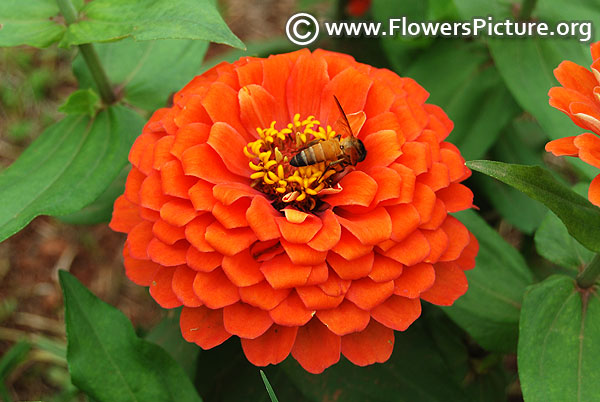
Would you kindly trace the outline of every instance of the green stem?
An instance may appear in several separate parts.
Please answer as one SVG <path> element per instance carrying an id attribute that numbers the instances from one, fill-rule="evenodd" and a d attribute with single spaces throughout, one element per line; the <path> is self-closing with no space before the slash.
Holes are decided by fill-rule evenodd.
<path id="1" fill-rule="evenodd" d="M 586 267 L 576 278 L 578 286 L 581 288 L 586 289 L 591 287 L 599 280 L 600 276 L 600 254 L 596 254 L 594 258 Z"/>
<path id="2" fill-rule="evenodd" d="M 109 105 L 115 102 L 116 98 L 114 93 L 111 87 L 107 76 L 101 64 L 98 56 L 92 44 L 87 44 L 77 45 L 91 74 L 99 90 L 101 98 L 105 104 Z M 77 21 L 77 12 L 71 0 L 56 0 L 59 8 L 67 24 L 69 25 Z"/>
<path id="3" fill-rule="evenodd" d="M 521 20 L 529 20 L 538 0 L 523 0 L 521 7 L 519 18 Z"/>

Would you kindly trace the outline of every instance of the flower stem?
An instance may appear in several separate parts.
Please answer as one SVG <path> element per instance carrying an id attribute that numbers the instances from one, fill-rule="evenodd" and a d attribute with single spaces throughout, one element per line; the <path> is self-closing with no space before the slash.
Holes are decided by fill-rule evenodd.
<path id="1" fill-rule="evenodd" d="M 576 280 L 579 287 L 585 289 L 592 287 L 596 283 L 600 277 L 600 254 L 596 254 L 594 258 L 577 277 Z"/>
<path id="2" fill-rule="evenodd" d="M 523 0 L 521 7 L 519 18 L 521 20 L 526 20 L 530 19 L 532 13 L 536 5 L 537 1 L 538 0 Z"/>
<path id="3" fill-rule="evenodd" d="M 98 56 L 92 43 L 77 45 L 91 74 L 99 90 L 101 98 L 105 104 L 109 105 L 115 102 L 116 98 L 114 93 L 111 87 L 107 76 L 101 64 Z M 71 1 L 72 0 L 56 0 L 61 13 L 65 19 L 66 23 L 69 25 L 77 21 L 77 12 Z"/>

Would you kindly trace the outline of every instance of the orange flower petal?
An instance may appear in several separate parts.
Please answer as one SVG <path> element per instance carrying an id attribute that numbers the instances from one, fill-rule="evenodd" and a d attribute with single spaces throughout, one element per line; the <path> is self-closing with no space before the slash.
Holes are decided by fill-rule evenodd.
<path id="1" fill-rule="evenodd" d="M 430 254 L 430 247 L 429 243 L 423 234 L 418 230 L 416 230 L 402 241 L 382 254 L 387 257 L 391 258 L 405 265 L 413 265 L 422 261 Z"/>
<path id="2" fill-rule="evenodd" d="M 246 303 L 264 310 L 271 310 L 283 301 L 290 293 L 291 289 L 275 289 L 266 281 L 259 282 L 260 283 L 246 287 L 239 288 L 239 293 L 242 301 Z"/>
<path id="3" fill-rule="evenodd" d="M 223 257 L 220 253 L 212 252 L 202 252 L 191 246 L 188 250 L 186 256 L 186 261 L 188 266 L 196 271 L 205 272 L 211 272 L 216 268 L 221 265 Z"/>
<path id="4" fill-rule="evenodd" d="M 471 208 L 473 204 L 473 194 L 470 189 L 462 184 L 457 183 L 453 183 L 448 187 L 438 191 L 436 194 L 439 199 L 443 201 L 448 212 L 456 212 Z"/>
<path id="5" fill-rule="evenodd" d="M 365 245 L 362 243 L 353 235 L 347 230 L 343 228 L 340 240 L 331 250 L 341 256 L 347 260 L 353 260 L 364 256 L 368 254 L 372 251 L 373 246 L 369 245 Z"/>
<path id="6" fill-rule="evenodd" d="M 124 195 L 120 195 L 115 201 L 111 222 L 110 221 L 109 226 L 112 230 L 123 233 L 129 233 L 135 226 L 141 222 L 138 210 L 138 206 L 127 199 Z"/>
<path id="7" fill-rule="evenodd" d="M 294 264 L 301 265 L 316 265 L 324 262 L 327 255 L 327 251 L 318 251 L 304 244 L 299 244 L 291 243 L 282 238 L 281 240 L 281 244 L 289 257 Z"/>
<path id="8" fill-rule="evenodd" d="M 395 260 L 391 259 L 377 253 L 376 252 L 375 256 L 372 269 L 368 276 L 375 282 L 386 282 L 398 278 L 402 274 L 403 270 L 403 265 Z"/>
<path id="9" fill-rule="evenodd" d="M 298 328 L 273 325 L 269 330 L 259 337 L 255 339 L 248 339 L 242 338 L 241 343 L 244 353 L 248 360 L 253 364 L 257 366 L 265 366 L 271 364 L 278 364 L 287 358 L 290 353 L 295 341 Z"/>
<path id="10" fill-rule="evenodd" d="M 198 180 L 196 184 L 191 187 L 188 192 L 192 203 L 195 209 L 199 211 L 212 211 L 213 207 L 217 200 L 213 197 L 213 185 L 203 180 Z"/>
<path id="11" fill-rule="evenodd" d="M 600 206 L 600 175 L 597 175 L 592 181 L 589 188 L 588 193 L 588 198 L 591 203 L 597 206 Z"/>
<path id="12" fill-rule="evenodd" d="M 576 137 L 573 142 L 575 146 L 579 149 L 579 157 L 585 162 L 591 165 L 596 167 L 600 167 L 600 138 L 593 134 L 588 133 L 584 133 Z"/>
<path id="13" fill-rule="evenodd" d="M 434 209 L 432 213 L 431 219 L 425 224 L 419 226 L 421 229 L 432 230 L 438 229 L 442 223 L 443 223 L 447 216 L 447 210 L 445 205 L 443 201 L 438 198 L 435 203 Z"/>
<path id="14" fill-rule="evenodd" d="M 448 216 L 442 225 L 441 228 L 446 234 L 449 241 L 447 249 L 439 259 L 441 261 L 451 261 L 457 259 L 470 241 L 470 233 L 462 223 L 452 216 Z"/>
<path id="15" fill-rule="evenodd" d="M 318 374 L 324 371 L 328 367 L 338 362 L 340 357 L 341 341 L 340 337 L 332 332 L 317 319 L 313 319 L 306 325 L 298 329 L 296 340 L 291 352 L 293 356 L 304 369 L 313 374 Z"/>
<path id="16" fill-rule="evenodd" d="M 393 292 L 397 295 L 413 299 L 418 297 L 423 292 L 431 288 L 435 280 L 435 271 L 432 264 L 420 263 L 412 266 L 405 267 L 401 276 L 394 281 L 395 288 Z"/>
<path id="17" fill-rule="evenodd" d="M 231 283 L 221 269 L 216 269 L 211 272 L 197 272 L 193 284 L 194 292 L 203 304 L 212 309 L 218 309 L 236 303 L 240 298 L 237 287 Z"/>
<path id="18" fill-rule="evenodd" d="M 253 231 L 249 228 L 226 229 L 218 222 L 214 222 L 206 228 L 205 238 L 208 243 L 217 251 L 225 255 L 234 255 L 249 247 L 253 243 L 254 243 L 257 239 Z"/>
<path id="19" fill-rule="evenodd" d="M 191 123 L 181 127 L 178 131 L 173 145 L 171 149 L 171 154 L 181 160 L 184 151 L 196 145 L 203 144 L 208 140 L 211 126 L 203 123 Z"/>
<path id="20" fill-rule="evenodd" d="M 335 296 L 328 295 L 319 286 L 306 286 L 295 288 L 300 298 L 308 310 L 317 310 L 334 308 L 340 304 L 344 299 L 344 295 L 342 294 Z"/>
<path id="21" fill-rule="evenodd" d="M 420 215 L 416 208 L 411 204 L 400 204 L 387 207 L 386 208 L 391 219 L 392 225 L 392 229 L 390 239 L 399 242 L 403 240 L 419 226 L 420 222 Z"/>
<path id="22" fill-rule="evenodd" d="M 431 159 L 431 155 L 426 144 L 418 142 L 406 142 L 402 148 L 402 154 L 398 159 L 399 163 L 411 169 L 417 175 L 427 172 L 432 163 Z"/>
<path id="23" fill-rule="evenodd" d="M 368 325 L 370 318 L 370 313 L 359 308 L 354 304 L 346 299 L 340 305 L 333 309 L 317 311 L 316 315 L 323 324 L 333 333 L 340 336 L 361 331 Z"/>
<path id="24" fill-rule="evenodd" d="M 324 197 L 323 200 L 333 207 L 343 205 L 350 205 L 369 206 L 373 200 L 377 191 L 377 184 L 375 180 L 362 171 L 352 171 L 343 177 L 339 183 L 343 190 L 341 192 Z"/>
<path id="25" fill-rule="evenodd" d="M 343 336 L 341 342 L 341 351 L 344 356 L 355 365 L 362 366 L 366 366 L 377 362 L 382 363 L 388 360 L 393 351 L 394 343 L 394 334 L 393 330 L 380 324 L 376 320 L 371 320 L 368 325 L 363 331 Z"/>
<path id="26" fill-rule="evenodd" d="M 317 286 L 327 294 L 331 296 L 335 296 L 344 295 L 347 291 L 350 286 L 351 281 L 342 279 L 334 272 L 336 271 L 331 271 L 328 276 L 326 281 Z"/>
<path id="27" fill-rule="evenodd" d="M 450 175 L 448 166 L 446 164 L 438 162 L 434 162 L 431 168 L 428 172 L 423 174 L 419 176 L 419 182 L 426 185 L 435 192 L 450 185 Z"/>
<path id="28" fill-rule="evenodd" d="M 358 71 L 356 68 L 349 66 L 333 77 L 326 85 L 320 95 L 321 99 L 320 107 L 319 120 L 324 124 L 328 124 L 333 125 L 340 115 L 333 97 L 335 95 L 344 109 L 345 113 L 350 114 L 360 111 L 363 109 L 369 89 L 372 83 L 372 79 L 365 74 Z"/>
<path id="29" fill-rule="evenodd" d="M 128 251 L 126 255 L 124 252 L 124 263 L 126 275 L 131 281 L 141 286 L 149 286 L 157 272 L 162 267 L 152 261 L 135 259 L 129 256 Z M 129 249 L 127 244 L 124 249 L 125 250 Z"/>
<path id="30" fill-rule="evenodd" d="M 273 309 L 269 313 L 273 321 L 278 324 L 286 326 L 301 326 L 305 324 L 314 316 L 316 310 L 311 310 L 306 307 L 296 292 L 292 292 L 289 296 Z"/>
<path id="31" fill-rule="evenodd" d="M 197 272 L 184 265 L 182 265 L 175 268 L 172 280 L 172 290 L 183 305 L 189 307 L 197 307 L 202 305 L 202 303 L 195 294 L 193 288 L 193 282 Z"/>
<path id="32" fill-rule="evenodd" d="M 154 237 L 148 244 L 147 252 L 151 260 L 161 265 L 168 267 L 186 264 L 186 254 L 190 244 L 184 240 L 179 241 L 171 245 L 165 243 Z"/>
<path id="33" fill-rule="evenodd" d="M 173 275 L 175 271 L 175 268 L 169 267 L 161 267 L 157 272 L 153 279 L 152 283 L 150 285 L 149 292 L 154 299 L 161 307 L 169 309 L 181 306 L 181 302 L 173 291 L 172 286 Z"/>
<path id="34" fill-rule="evenodd" d="M 149 258 L 147 249 L 150 242 L 154 237 L 152 231 L 153 223 L 146 221 L 142 221 L 129 232 L 127 239 L 129 246 L 129 254 L 134 258 L 141 260 L 148 260 Z"/>
<path id="35" fill-rule="evenodd" d="M 159 172 L 153 170 L 144 180 L 141 185 L 139 192 L 140 205 L 146 208 L 158 211 L 170 198 L 164 195 L 162 189 L 160 174 Z"/>
<path id="36" fill-rule="evenodd" d="M 157 141 L 154 148 L 153 159 L 153 169 L 160 170 L 166 163 L 175 159 L 173 155 L 169 152 L 174 142 L 175 137 L 174 135 L 170 135 L 161 138 Z"/>
<path id="37" fill-rule="evenodd" d="M 577 156 L 579 151 L 577 147 L 573 143 L 576 136 L 570 136 L 551 141 L 546 144 L 545 150 L 552 153 L 556 156 Z"/>
<path id="38" fill-rule="evenodd" d="M 421 232 L 426 238 L 429 243 L 430 247 L 430 254 L 424 261 L 428 263 L 433 263 L 437 262 L 442 255 L 446 252 L 449 246 L 449 239 L 447 235 L 442 228 L 434 230 L 422 230 Z"/>
<path id="39" fill-rule="evenodd" d="M 239 183 L 222 183 L 214 186 L 212 189 L 213 194 L 216 199 L 226 206 L 231 205 L 240 199 L 248 197 L 253 198 L 256 196 L 262 196 L 262 193 L 255 190 L 249 186 L 245 184 Z"/>
<path id="40" fill-rule="evenodd" d="M 258 196 L 253 198 L 250 206 L 247 211 L 246 216 L 249 225 L 254 232 L 259 241 L 265 241 L 280 238 L 280 232 L 275 219 L 279 214 L 275 210 L 267 199 L 262 196 Z"/>
<path id="41" fill-rule="evenodd" d="M 226 331 L 241 338 L 254 339 L 265 333 L 271 326 L 273 322 L 268 312 L 249 305 L 244 303 L 236 303 L 223 308 L 223 322 Z"/>
<path id="42" fill-rule="evenodd" d="M 281 254 L 270 260 L 266 261 L 261 265 L 260 270 L 264 275 L 265 278 L 274 289 L 289 288 L 305 285 L 312 270 L 311 266 L 293 264 L 289 257 L 285 254 Z"/>
<path id="43" fill-rule="evenodd" d="M 197 308 L 183 307 L 180 317 L 180 324 L 182 335 L 186 341 L 195 343 L 203 349 L 210 349 L 222 343 L 231 336 L 224 328 L 223 323 L 223 314 L 221 309 L 213 310 L 202 306 Z"/>
<path id="44" fill-rule="evenodd" d="M 383 302 L 394 293 L 394 281 L 392 280 L 385 282 L 376 282 L 367 277 L 362 279 L 353 281 L 346 295 L 346 299 L 351 301 L 361 309 L 369 311 Z"/>
<path id="45" fill-rule="evenodd" d="M 292 223 L 285 217 L 277 217 L 275 220 L 284 239 L 292 243 L 308 243 L 317 233 L 323 226 L 322 220 L 314 215 L 308 215 L 304 221 L 300 223 Z"/>
<path id="46" fill-rule="evenodd" d="M 362 278 L 368 275 L 371 271 L 373 266 L 374 256 L 372 252 L 353 260 L 348 260 L 333 252 L 328 254 L 327 258 L 327 262 L 339 276 L 341 279 L 349 280 Z"/>
<path id="47" fill-rule="evenodd" d="M 212 212 L 213 216 L 227 229 L 233 229 L 249 226 L 246 218 L 246 214 L 251 202 L 247 197 L 239 200 L 228 206 L 226 206 L 219 202 L 215 203 Z"/>
<path id="48" fill-rule="evenodd" d="M 416 182 L 416 177 L 414 172 L 409 168 L 398 163 L 394 163 L 389 167 L 394 170 L 400 175 L 401 179 L 400 198 L 399 196 L 398 202 L 403 203 L 408 203 L 412 201 L 414 194 Z"/>
<path id="49" fill-rule="evenodd" d="M 188 199 L 189 197 L 189 189 L 197 182 L 196 178 L 189 176 L 185 176 L 180 160 L 173 160 L 163 165 L 160 173 L 161 175 L 162 189 L 165 195 Z"/>
<path id="50" fill-rule="evenodd" d="M 595 86 L 597 86 L 598 82 L 591 71 L 570 61 L 562 61 L 554 71 L 555 76 L 562 86 L 583 94 L 591 94 Z"/>
<path id="51" fill-rule="evenodd" d="M 240 90 L 238 94 L 239 105 L 241 114 L 240 115 L 242 121 L 247 131 L 256 135 L 256 129 L 259 128 L 269 127 L 272 121 L 276 120 L 276 114 L 277 105 L 274 97 L 259 85 L 247 85 Z M 283 123 L 283 121 L 278 121 L 278 123 Z M 246 163 L 247 166 L 247 158 Z"/>
<path id="52" fill-rule="evenodd" d="M 174 226 L 168 223 L 161 219 L 158 219 L 154 224 L 152 230 L 154 235 L 160 240 L 165 243 L 169 245 L 173 245 L 177 241 L 185 238 L 185 227 L 180 227 Z"/>
<path id="53" fill-rule="evenodd" d="M 237 286 L 242 287 L 254 285 L 262 281 L 265 278 L 260 269 L 260 264 L 251 256 L 250 251 L 246 249 L 235 255 L 231 256 L 224 256 L 222 262 L 222 269 L 230 280 Z"/>
<path id="54" fill-rule="evenodd" d="M 324 211 L 321 217 L 322 226 L 321 228 L 308 244 L 312 248 L 318 251 L 326 251 L 332 248 L 339 242 L 341 234 L 341 227 L 334 213 L 329 209 Z"/>
<path id="55" fill-rule="evenodd" d="M 468 270 L 475 267 L 475 258 L 478 253 L 479 249 L 479 243 L 473 234 L 469 231 L 470 239 L 469 243 L 463 251 L 460 256 L 456 261 L 460 268 L 464 270 Z"/>
<path id="56" fill-rule="evenodd" d="M 341 225 L 350 232 L 364 245 L 374 245 L 390 238 L 392 230 L 392 221 L 385 208 L 381 207 L 377 207 L 372 211 L 367 214 L 358 215 L 338 213 L 338 220 Z"/>
<path id="57" fill-rule="evenodd" d="M 226 123 L 222 122 L 217 122 L 211 128 L 209 137 L 207 142 L 220 157 L 227 167 L 231 172 L 244 177 L 249 177 L 253 172 L 248 163 L 248 158 L 244 155 L 243 150 L 247 142 L 233 127 Z"/>
<path id="58" fill-rule="evenodd" d="M 329 81 L 329 77 L 327 73 L 327 64 L 324 59 L 310 54 L 306 54 L 300 56 L 291 71 L 288 79 L 286 88 L 287 96 L 287 106 L 290 113 L 289 119 L 293 121 L 293 114 L 298 113 L 302 116 L 314 115 L 320 110 L 321 96 L 324 87 Z"/>
<path id="59" fill-rule="evenodd" d="M 376 206 L 381 202 L 389 200 L 398 199 L 400 196 L 400 189 L 402 180 L 400 176 L 395 170 L 385 167 L 378 166 L 369 171 L 370 176 L 376 181 L 378 188 L 372 204 Z"/>
<path id="60" fill-rule="evenodd" d="M 371 317 L 387 327 L 395 330 L 402 331 L 406 330 L 421 314 L 421 306 L 420 299 L 410 299 L 403 297 L 393 295 L 380 305 L 371 310 Z"/>
<path id="61" fill-rule="evenodd" d="M 183 154 L 181 159 L 183 168 L 186 175 L 190 175 L 207 181 L 216 184 L 220 183 L 237 182 L 243 183 L 247 180 L 238 175 L 233 173 L 228 169 L 219 155 L 209 144 L 200 144 L 187 149 Z"/>
<path id="62" fill-rule="evenodd" d="M 453 129 L 454 124 L 448 117 L 444 111 L 437 105 L 426 104 L 422 105 L 429 115 L 429 119 L 427 127 L 433 130 L 436 134 L 438 141 L 443 141 Z"/>
<path id="63" fill-rule="evenodd" d="M 435 207 L 436 195 L 429 187 L 423 184 L 416 182 L 414 196 L 412 204 L 416 209 L 420 217 L 420 222 L 423 224 L 427 223 L 431 219 L 434 208 Z"/>
<path id="64" fill-rule="evenodd" d="M 328 279 L 329 269 L 326 263 L 322 263 L 314 266 L 311 268 L 311 272 L 307 280 L 306 285 L 313 285 L 320 284 L 324 282 Z"/>
<path id="65" fill-rule="evenodd" d="M 451 183 L 452 182 L 456 182 L 465 179 L 468 174 L 468 170 L 465 165 L 465 162 L 457 148 L 448 147 L 452 144 L 444 143 L 443 145 L 447 147 L 440 150 L 440 158 L 441 162 L 447 166 Z"/>
<path id="66" fill-rule="evenodd" d="M 215 221 L 214 217 L 210 214 L 202 214 L 190 222 L 185 226 L 185 236 L 188 241 L 195 247 L 200 251 L 205 252 L 209 252 L 214 251 L 214 248 L 206 241 L 205 236 L 207 227 L 211 225 Z"/>
<path id="67" fill-rule="evenodd" d="M 395 96 L 392 90 L 391 90 L 384 84 L 377 80 L 375 80 L 372 85 L 367 95 L 367 99 L 365 103 L 364 111 L 369 118 L 388 111 L 393 103 Z"/>
<path id="68" fill-rule="evenodd" d="M 454 263 L 438 263 L 434 265 L 435 273 L 435 283 L 426 291 L 419 296 L 424 300 L 437 305 L 443 305 L 448 306 L 453 304 L 456 299 L 466 293 L 468 286 L 467 280 L 463 271 Z"/>
<path id="69" fill-rule="evenodd" d="M 240 111 L 238 103 L 238 91 L 220 82 L 217 82 L 211 85 L 202 102 L 202 104 L 213 122 L 226 122 L 229 124 L 249 142 L 253 139 L 245 129 L 240 120 Z M 227 104 L 227 108 L 222 106 Z"/>
<path id="70" fill-rule="evenodd" d="M 130 201 L 135 204 L 139 204 L 140 200 L 140 196 L 139 195 L 143 181 L 148 177 L 145 175 L 134 166 L 132 166 L 127 178 L 124 195 Z"/>
<path id="71" fill-rule="evenodd" d="M 152 168 L 152 161 L 153 149 L 156 142 L 162 136 L 157 133 L 145 132 L 136 139 L 129 153 L 129 161 L 147 176 Z"/>
<path id="72" fill-rule="evenodd" d="M 176 199 L 166 202 L 160 209 L 160 214 L 161 218 L 171 225 L 178 226 L 184 226 L 197 216 L 198 214 L 190 201 L 181 199 Z"/>

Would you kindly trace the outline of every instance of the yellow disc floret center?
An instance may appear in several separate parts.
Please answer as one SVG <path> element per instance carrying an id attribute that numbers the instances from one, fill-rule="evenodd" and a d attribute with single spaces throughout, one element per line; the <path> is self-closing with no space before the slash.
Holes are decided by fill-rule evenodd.
<path id="1" fill-rule="evenodd" d="M 325 128 L 313 115 L 303 120 L 296 114 L 291 122 L 284 128 L 279 130 L 274 127 L 278 124 L 274 121 L 267 128 L 256 128 L 260 138 L 247 144 L 244 148 L 244 154 L 250 159 L 249 166 L 254 172 L 250 177 L 253 181 L 252 186 L 265 194 L 270 198 L 277 209 L 282 209 L 287 206 L 292 205 L 301 210 L 309 211 L 315 209 L 318 204 L 318 194 L 324 189 L 331 186 L 330 177 L 336 173 L 335 169 L 329 167 L 326 161 L 315 163 L 308 166 L 296 167 L 290 165 L 290 160 L 299 152 L 306 147 L 322 141 L 329 140 L 336 136 L 335 132 L 328 124 Z"/>

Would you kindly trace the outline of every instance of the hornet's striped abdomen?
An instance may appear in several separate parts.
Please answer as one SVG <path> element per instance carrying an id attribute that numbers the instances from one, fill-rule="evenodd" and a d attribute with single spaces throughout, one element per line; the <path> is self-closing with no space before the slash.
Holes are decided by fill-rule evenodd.
<path id="1" fill-rule="evenodd" d="M 343 151 L 341 150 L 339 141 L 336 137 L 331 139 L 318 142 L 318 143 L 306 148 L 295 155 L 290 161 L 290 165 L 297 167 L 313 165 L 318 163 L 327 161 L 332 162 L 338 160 L 343 155 Z"/>

